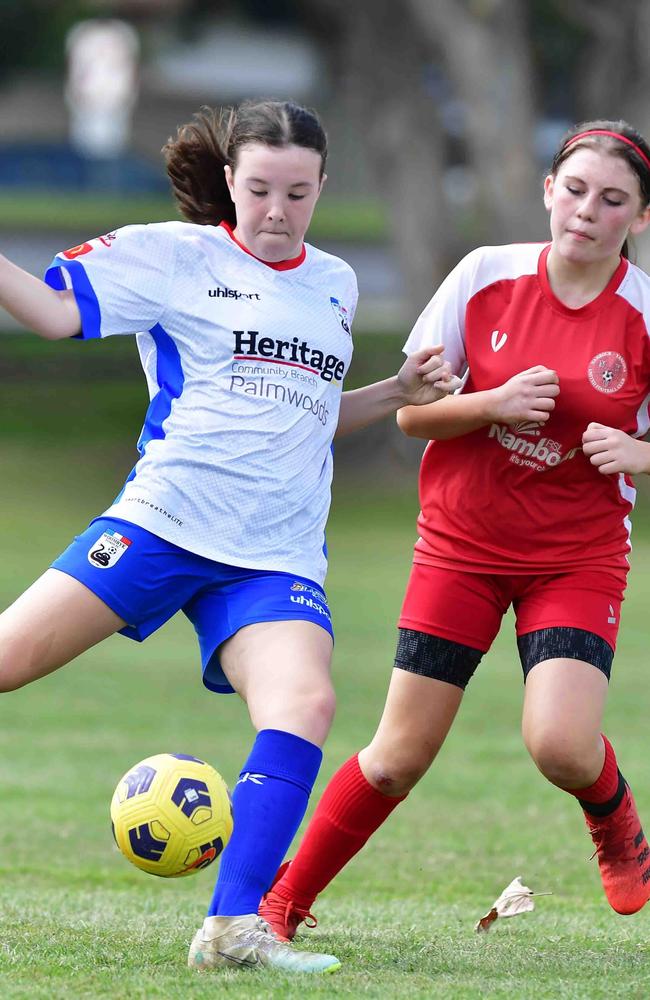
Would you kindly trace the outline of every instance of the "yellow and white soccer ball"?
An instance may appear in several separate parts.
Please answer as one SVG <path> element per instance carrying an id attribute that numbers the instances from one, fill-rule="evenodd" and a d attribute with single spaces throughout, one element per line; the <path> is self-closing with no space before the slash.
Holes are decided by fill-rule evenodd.
<path id="1" fill-rule="evenodd" d="M 110 809 L 114 838 L 125 857 L 143 871 L 163 877 L 185 876 L 210 865 L 221 853 L 231 836 L 233 825 L 231 804 L 228 789 L 221 775 L 209 764 L 190 755 L 162 753 L 148 757 L 130 768 L 118 783 L 112 798 Z"/>

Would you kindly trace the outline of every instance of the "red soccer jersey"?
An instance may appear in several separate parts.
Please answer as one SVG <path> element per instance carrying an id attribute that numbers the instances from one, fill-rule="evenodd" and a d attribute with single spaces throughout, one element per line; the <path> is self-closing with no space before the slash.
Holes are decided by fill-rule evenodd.
<path id="1" fill-rule="evenodd" d="M 623 259 L 604 291 L 594 300 L 580 309 L 567 309 L 550 290 L 546 268 L 549 244 L 520 244 L 477 249 L 464 258 L 445 280 L 416 323 L 405 345 L 405 353 L 441 342 L 456 374 L 468 374 L 462 392 L 489 390 L 536 364 L 557 370 L 561 391 L 547 423 L 493 424 L 452 440 L 429 442 L 420 468 L 420 512 L 415 561 L 487 573 L 554 573 L 582 567 L 627 567 L 630 515 L 636 492 L 628 476 L 600 474 L 581 452 L 582 433 L 593 420 L 640 438 L 650 427 L 650 276 Z"/>

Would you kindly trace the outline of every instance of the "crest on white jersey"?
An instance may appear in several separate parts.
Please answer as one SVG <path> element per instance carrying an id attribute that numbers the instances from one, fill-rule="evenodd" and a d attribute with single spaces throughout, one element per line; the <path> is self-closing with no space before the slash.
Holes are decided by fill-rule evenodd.
<path id="1" fill-rule="evenodd" d="M 132 543 L 130 539 L 110 529 L 102 534 L 97 541 L 93 544 L 88 552 L 88 561 L 94 566 L 101 569 L 107 569 L 116 564 Z"/>
<path id="2" fill-rule="evenodd" d="M 499 351 L 505 344 L 508 338 L 508 333 L 502 333 L 500 334 L 498 329 L 492 332 L 491 337 L 491 344 L 492 348 L 495 353 Z"/>
<path id="3" fill-rule="evenodd" d="M 349 335 L 351 335 L 349 318 L 347 309 L 341 304 L 337 298 L 330 296 L 330 302 L 336 317 L 345 332 Z"/>

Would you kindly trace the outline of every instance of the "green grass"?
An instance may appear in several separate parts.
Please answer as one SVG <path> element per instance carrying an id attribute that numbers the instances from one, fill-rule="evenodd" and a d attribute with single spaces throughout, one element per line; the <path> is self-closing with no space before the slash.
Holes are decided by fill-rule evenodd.
<path id="1" fill-rule="evenodd" d="M 159 222 L 180 218 L 171 196 L 114 196 L 67 194 L 57 191 L 35 191 L 26 196 L 18 192 L 0 192 L 0 231 L 41 232 L 46 228 L 85 234 L 84 238 L 114 230 L 123 225 Z M 379 201 L 350 199 L 324 195 L 316 210 L 309 233 L 309 242 L 323 240 L 348 240 L 371 242 L 387 238 L 388 230 L 386 215 Z"/>
<path id="2" fill-rule="evenodd" d="M 430 998 L 645 998 L 650 996 L 650 912 L 620 919 L 606 905 L 577 804 L 545 783 L 526 756 L 519 733 L 522 687 L 510 620 L 470 686 L 456 726 L 432 771 L 318 902 L 319 927 L 302 942 L 341 956 L 342 971 L 322 979 L 225 972 L 202 978 L 185 967 L 187 944 L 201 920 L 214 880 L 209 870 L 178 881 L 161 881 L 132 869 L 113 846 L 107 808 L 116 779 L 136 760 L 160 750 L 184 751 L 211 759 L 232 785 L 252 736 L 245 712 L 237 698 L 213 696 L 202 688 L 196 646 L 189 624 L 179 617 L 142 645 L 116 636 L 36 686 L 5 696 L 0 703 L 0 905 L 0 991 L 3 998 L 182 999 L 224 995 L 235 998 L 389 997 Z M 412 491 L 372 496 L 340 485 L 328 533 L 332 563 L 328 588 L 338 631 L 334 669 L 339 708 L 316 793 L 339 763 L 371 737 L 382 705 L 394 647 L 394 624 L 410 562 L 415 501 Z M 120 446 L 91 432 L 82 449 L 78 414 L 70 422 L 68 437 L 53 441 L 46 429 L 56 400 L 49 397 L 33 411 L 31 440 L 9 432 L 0 448 L 3 491 L 0 602 L 7 603 L 39 574 L 72 536 L 116 492 L 132 458 Z M 647 610 L 650 593 L 650 540 L 639 531 L 606 725 L 645 817 L 650 816 L 650 794 L 643 780 L 647 770 Z M 531 914 L 497 923 L 489 935 L 478 937 L 472 926 L 516 874 L 535 889 L 552 891 Z M 23 383 L 23 394 L 38 400 L 37 386 Z M 72 386 L 58 400 L 64 416 Z"/>

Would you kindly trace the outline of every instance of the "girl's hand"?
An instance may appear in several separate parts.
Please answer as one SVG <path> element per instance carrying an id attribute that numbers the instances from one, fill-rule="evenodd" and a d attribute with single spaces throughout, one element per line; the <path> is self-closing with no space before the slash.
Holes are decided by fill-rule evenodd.
<path id="1" fill-rule="evenodd" d="M 542 365 L 538 365 L 515 375 L 502 385 L 488 392 L 488 405 L 486 413 L 489 422 L 507 424 L 525 421 L 544 423 L 548 420 L 555 406 L 555 400 L 560 391 L 558 374 Z"/>
<path id="2" fill-rule="evenodd" d="M 605 475 L 622 473 L 632 475 L 650 472 L 650 444 L 632 437 L 619 429 L 608 427 L 592 421 L 583 434 L 583 452 L 598 471 Z"/>
<path id="3" fill-rule="evenodd" d="M 397 374 L 398 385 L 404 397 L 403 405 L 419 405 L 434 402 L 451 393 L 460 387 L 461 383 L 460 379 L 453 375 L 448 362 L 444 361 L 441 356 L 444 349 L 441 345 L 431 348 L 421 349 L 408 357 Z"/>

